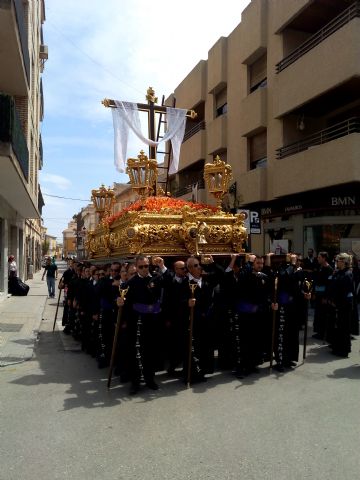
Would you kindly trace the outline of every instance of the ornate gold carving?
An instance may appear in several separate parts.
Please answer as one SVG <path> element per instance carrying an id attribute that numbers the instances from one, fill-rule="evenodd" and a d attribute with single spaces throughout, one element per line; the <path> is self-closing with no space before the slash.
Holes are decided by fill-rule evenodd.
<path id="1" fill-rule="evenodd" d="M 167 207 L 167 203 L 172 206 L 171 199 L 162 196 L 161 202 L 165 204 L 159 213 L 146 209 L 138 211 L 128 211 L 109 225 L 105 220 L 99 224 L 95 232 L 88 232 L 86 243 L 89 254 L 92 258 L 114 257 L 125 255 L 135 255 L 140 253 L 152 255 L 226 254 L 243 251 L 242 245 L 247 240 L 247 233 L 244 227 L 242 215 L 233 215 L 218 211 L 214 211 L 209 208 L 197 206 L 191 207 L 187 205 L 181 208 Z"/>

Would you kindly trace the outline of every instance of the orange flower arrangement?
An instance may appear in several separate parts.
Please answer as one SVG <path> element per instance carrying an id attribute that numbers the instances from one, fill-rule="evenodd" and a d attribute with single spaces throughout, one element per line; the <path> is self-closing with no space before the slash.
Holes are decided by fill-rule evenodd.
<path id="1" fill-rule="evenodd" d="M 169 210 L 181 210 L 185 206 L 189 206 L 193 210 L 200 211 L 202 210 L 214 213 L 217 211 L 217 207 L 202 203 L 193 203 L 189 201 L 167 197 L 152 196 L 154 197 L 147 197 L 144 203 L 140 200 L 133 203 L 116 214 L 104 218 L 103 221 L 110 225 L 116 220 L 120 218 L 128 212 L 131 211 L 142 211 L 142 210 L 154 213 L 165 213 Z"/>

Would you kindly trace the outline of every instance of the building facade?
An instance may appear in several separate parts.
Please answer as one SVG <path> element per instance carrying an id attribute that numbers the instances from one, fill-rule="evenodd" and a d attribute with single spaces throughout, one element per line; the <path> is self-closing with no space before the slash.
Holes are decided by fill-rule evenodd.
<path id="1" fill-rule="evenodd" d="M 45 6 L 43 0 L 2 0 L 0 4 L 0 167 L 0 291 L 3 295 L 7 293 L 7 258 L 11 253 L 16 257 L 19 277 L 28 278 L 32 271 L 40 267 L 41 249 L 41 237 L 40 218 L 43 201 L 38 181 L 38 172 L 42 165 L 42 145 L 39 125 L 43 118 L 44 110 L 41 75 L 47 55 L 47 48 L 43 42 L 42 25 L 45 20 Z"/>
<path id="2" fill-rule="evenodd" d="M 207 200 L 202 177 L 204 165 L 218 155 L 233 167 L 234 182 L 226 200 L 230 209 L 245 208 L 260 221 L 258 232 L 251 235 L 251 250 L 264 254 L 278 240 L 285 249 L 304 253 L 310 247 L 318 251 L 359 250 L 360 240 L 360 73 L 360 2 L 347 0 L 253 0 L 242 13 L 241 21 L 228 37 L 221 37 L 209 50 L 207 60 L 201 60 L 166 101 L 170 105 L 175 100 L 178 108 L 192 108 L 198 112 L 197 119 L 188 121 L 181 153 L 179 172 L 171 178 L 171 193 L 190 200 L 196 185 L 198 201 Z"/>

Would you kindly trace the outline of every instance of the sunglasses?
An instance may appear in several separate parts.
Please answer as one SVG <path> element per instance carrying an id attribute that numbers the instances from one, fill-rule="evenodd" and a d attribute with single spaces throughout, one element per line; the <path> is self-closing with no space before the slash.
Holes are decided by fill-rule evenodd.
<path id="1" fill-rule="evenodd" d="M 177 269 L 184 270 L 186 270 L 186 267 L 177 267 Z"/>
<path id="2" fill-rule="evenodd" d="M 149 265 L 138 265 L 137 268 L 141 270 L 145 268 L 149 268 Z"/>

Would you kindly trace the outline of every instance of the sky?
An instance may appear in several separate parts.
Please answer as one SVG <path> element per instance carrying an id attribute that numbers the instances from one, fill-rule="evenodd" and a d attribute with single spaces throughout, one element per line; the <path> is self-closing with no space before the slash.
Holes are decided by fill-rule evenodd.
<path id="1" fill-rule="evenodd" d="M 90 202 L 91 190 L 102 185 L 111 186 L 113 182 L 126 183 L 129 177 L 116 171 L 114 164 L 114 137 L 111 111 L 101 104 L 101 99 L 108 98 L 137 102 L 145 102 L 146 91 L 149 86 L 153 87 L 160 101 L 163 95 L 167 98 L 200 60 L 206 60 L 210 49 L 221 36 L 228 36 L 241 21 L 241 13 L 251 0 L 186 0 L 177 1 L 157 0 L 45 0 L 46 20 L 43 26 L 45 43 L 49 50 L 49 58 L 45 65 L 43 80 L 45 115 L 41 126 L 44 156 L 40 179 L 41 188 L 45 202 L 42 217 L 49 234 L 58 237 L 58 241 L 62 242 L 62 233 L 73 216 Z M 147 152 L 147 146 L 134 139 L 129 141 L 127 157 L 136 157 L 142 148 Z"/>

